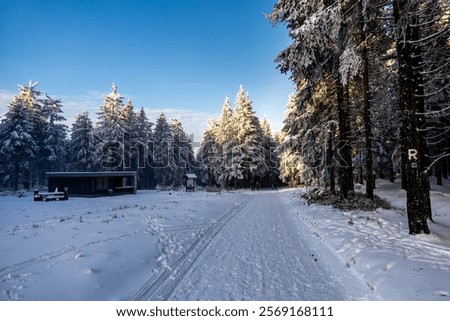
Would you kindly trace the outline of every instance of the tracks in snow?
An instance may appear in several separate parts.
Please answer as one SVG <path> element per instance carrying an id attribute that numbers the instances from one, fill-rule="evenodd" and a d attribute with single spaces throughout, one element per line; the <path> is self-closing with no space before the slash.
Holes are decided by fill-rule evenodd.
<path id="1" fill-rule="evenodd" d="M 250 197 L 247 197 L 225 213 L 218 221 L 207 229 L 202 236 L 196 239 L 191 246 L 187 249 L 183 255 L 170 264 L 170 268 L 154 275 L 144 283 L 142 287 L 136 291 L 134 295 L 129 299 L 136 301 L 147 300 L 151 301 L 160 300 L 158 301 L 167 300 L 179 283 L 196 261 L 210 243 L 216 236 L 250 200 Z"/>
<path id="2" fill-rule="evenodd" d="M 153 232 L 151 227 L 143 230 L 137 231 L 130 233 L 126 234 L 99 240 L 84 244 L 74 244 L 61 249 L 45 253 L 41 255 L 19 263 L 8 266 L 4 268 L 0 269 L 0 281 L 9 275 L 32 266 L 42 263 L 44 263 L 62 256 L 71 252 L 75 254 L 80 251 L 84 248 L 102 243 L 124 239 L 128 238 L 148 234 Z"/>

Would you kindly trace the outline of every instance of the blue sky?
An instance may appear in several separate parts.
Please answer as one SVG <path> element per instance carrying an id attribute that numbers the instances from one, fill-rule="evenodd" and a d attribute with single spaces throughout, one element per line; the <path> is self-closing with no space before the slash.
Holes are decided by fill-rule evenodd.
<path id="1" fill-rule="evenodd" d="M 205 128 L 208 117 L 215 117 L 219 114 L 226 94 L 233 101 L 241 83 L 249 93 L 258 116 L 268 118 L 275 130 L 280 129 L 288 96 L 294 88 L 287 75 L 283 75 L 276 69 L 275 56 L 290 43 L 286 29 L 282 26 L 274 27 L 264 18 L 264 13 L 269 13 L 276 1 L 272 0 L 98 0 L 82 1 L 48 0 L 0 0 L 0 116 L 5 113 L 10 98 L 17 93 L 19 84 L 27 84 L 30 80 L 39 81 L 38 89 L 62 100 L 66 117 L 70 123 L 75 114 L 87 109 L 94 120 L 104 95 L 109 94 L 111 83 L 116 83 L 119 91 L 126 99 L 130 98 L 137 109 L 144 105 L 152 122 L 162 110 L 170 117 L 180 117 L 187 132 L 199 134 Z"/>

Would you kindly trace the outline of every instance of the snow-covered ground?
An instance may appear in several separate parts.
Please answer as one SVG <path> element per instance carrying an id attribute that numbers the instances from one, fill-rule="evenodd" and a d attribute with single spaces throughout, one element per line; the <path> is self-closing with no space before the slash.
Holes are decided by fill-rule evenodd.
<path id="1" fill-rule="evenodd" d="M 384 300 L 450 300 L 450 189 L 446 187 L 433 187 L 431 194 L 434 222 L 429 222 L 431 235 L 409 235 L 406 214 L 406 192 L 399 189 L 401 185 L 378 180 L 376 194 L 390 202 L 396 209 L 390 210 L 379 209 L 374 212 L 344 212 L 324 206 L 315 205 L 299 207 L 298 212 L 300 218 L 310 227 L 313 234 L 331 247 L 345 263 L 348 268 L 356 271 L 371 289 L 375 292 Z M 295 200 L 299 198 L 292 196 Z"/>
<path id="2" fill-rule="evenodd" d="M 374 212 L 342 212 L 326 206 L 308 205 L 299 197 L 303 190 L 293 189 L 254 192 L 246 190 L 215 193 L 198 191 L 193 193 L 141 191 L 134 195 L 94 198 L 71 198 L 67 201 L 33 202 L 31 194 L 22 197 L 0 195 L 0 300 L 450 300 L 450 215 L 448 211 L 450 190 L 446 188 L 433 189 L 432 198 L 435 223 L 430 223 L 431 235 L 409 236 L 404 209 L 405 195 L 396 183 L 378 182 L 378 194 L 391 202 L 398 210 L 378 210 Z"/>

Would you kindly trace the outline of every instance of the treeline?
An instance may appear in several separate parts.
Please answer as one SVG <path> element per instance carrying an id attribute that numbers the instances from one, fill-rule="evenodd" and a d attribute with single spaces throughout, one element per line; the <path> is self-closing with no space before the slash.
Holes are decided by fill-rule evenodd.
<path id="1" fill-rule="evenodd" d="M 198 167 L 192 145 L 179 120 L 174 119 L 169 123 L 164 114 L 160 115 L 155 124 L 150 122 L 142 108 L 136 111 L 131 101 L 124 102 L 124 98 L 117 92 L 117 87 L 113 84 L 111 93 L 105 96 L 97 116 L 97 123 L 93 123 L 88 112 L 78 114 L 70 129 L 65 125 L 61 101 L 44 94 L 36 89 L 37 83 L 31 83 L 27 86 L 20 86 L 20 92 L 9 105 L 7 113 L 3 116 L 0 126 L 0 186 L 16 189 L 21 188 L 27 189 L 46 184 L 46 172 L 55 171 L 138 170 L 138 188 L 175 187 L 182 185 L 182 176 Z"/>
<path id="2" fill-rule="evenodd" d="M 219 119 L 210 121 L 209 127 L 204 134 L 198 154 L 194 154 L 193 145 L 179 120 L 174 118 L 169 122 L 163 113 L 159 116 L 155 123 L 149 122 L 143 107 L 135 111 L 132 101 L 125 102 L 113 83 L 111 93 L 105 96 L 94 123 L 87 111 L 77 115 L 70 128 L 63 123 L 67 120 L 63 117 L 62 102 L 38 91 L 36 83 L 31 83 L 27 86 L 20 86 L 20 92 L 10 103 L 8 112 L 4 116 L 0 125 L 0 186 L 16 189 L 23 188 L 27 189 L 46 185 L 46 172 L 59 171 L 112 171 L 133 170 L 137 171 L 138 189 L 163 188 L 175 188 L 183 185 L 183 176 L 188 173 L 195 173 L 199 179 L 197 183 L 210 186 L 219 186 L 223 188 L 274 187 L 279 184 L 279 164 L 275 141 L 273 140 L 269 124 L 265 119 L 261 122 L 256 116 L 247 92 L 241 87 L 237 93 L 235 110 L 232 109 L 227 97 Z"/>
<path id="3" fill-rule="evenodd" d="M 276 149 L 277 145 L 272 137 L 270 126 L 266 119 L 261 122 L 255 114 L 250 98 L 245 89 L 241 86 L 236 96 L 235 108 L 232 109 L 230 101 L 226 96 L 219 119 L 212 119 L 202 138 L 202 143 L 198 155 L 198 160 L 201 165 L 200 172 L 204 183 L 211 186 L 217 185 L 226 188 L 241 188 L 276 187 L 279 183 L 279 161 Z"/>
<path id="4" fill-rule="evenodd" d="M 450 9 L 448 0 L 359 0 L 355 1 L 337 0 L 323 0 L 301 1 L 278 0 L 268 18 L 275 24 L 285 24 L 293 42 L 279 54 L 276 61 L 281 72 L 288 73 L 298 89 L 290 99 L 280 140 L 281 174 L 283 179 L 295 185 L 305 183 L 320 184 L 345 198 L 354 192 L 354 181 L 365 181 L 367 198 L 373 198 L 376 177 L 395 179 L 399 174 L 403 187 L 407 192 L 407 208 L 410 233 L 429 233 L 426 219 L 432 219 L 429 192 L 430 176 L 435 175 L 437 184 L 442 184 L 442 178 L 448 178 L 450 137 L 449 99 L 450 89 Z"/>

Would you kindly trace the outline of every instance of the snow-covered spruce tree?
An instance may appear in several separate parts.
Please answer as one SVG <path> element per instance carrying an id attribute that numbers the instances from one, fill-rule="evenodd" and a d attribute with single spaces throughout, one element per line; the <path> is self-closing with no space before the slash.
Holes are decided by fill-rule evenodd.
<path id="1" fill-rule="evenodd" d="M 132 102 L 129 98 L 127 102 L 123 108 L 120 117 L 121 122 L 124 133 L 123 144 L 123 169 L 130 169 L 135 170 L 139 167 L 138 160 L 139 152 L 140 154 L 139 147 L 134 143 L 138 133 L 134 129 L 136 119 L 136 115 L 134 111 L 134 107 Z"/>
<path id="2" fill-rule="evenodd" d="M 351 41 L 341 57 L 341 63 L 346 52 L 349 48 L 350 54 L 348 58 L 350 62 L 350 67 L 346 69 L 347 75 L 356 76 L 359 70 L 362 70 L 361 80 L 360 80 L 362 87 L 363 107 L 364 143 L 365 173 L 366 185 L 366 196 L 372 200 L 374 197 L 375 179 L 373 167 L 373 143 L 372 122 L 371 111 L 370 88 L 369 54 L 370 26 L 371 16 L 370 11 L 369 0 L 358 1 L 358 5 L 354 10 L 349 21 L 360 21 L 354 27 L 359 37 L 352 37 L 357 41 Z M 358 42 L 359 50 L 357 47 L 354 42 Z"/>
<path id="3" fill-rule="evenodd" d="M 60 100 L 56 100 L 46 95 L 46 99 L 43 100 L 43 114 L 46 119 L 43 130 L 43 142 L 44 144 L 42 153 L 45 157 L 46 163 L 46 171 L 56 171 L 63 170 L 66 162 L 67 126 L 61 123 L 66 120 L 64 116 L 60 115 L 63 114 L 61 102 Z"/>
<path id="4" fill-rule="evenodd" d="M 179 186 L 183 183 L 182 180 L 183 176 L 188 173 L 192 173 L 196 162 L 194 153 L 191 142 L 188 136 L 184 130 L 181 122 L 177 119 L 172 119 L 171 125 L 173 138 L 172 147 L 174 159 L 175 170 L 175 174 L 173 182 L 173 186 Z"/>
<path id="5" fill-rule="evenodd" d="M 263 137 L 264 156 L 267 168 L 268 168 L 268 173 L 262 178 L 262 182 L 263 186 L 268 187 L 275 187 L 279 184 L 280 168 L 280 164 L 279 157 L 277 151 L 277 145 L 276 141 L 273 137 L 270 125 L 265 117 L 261 123 L 261 126 Z"/>
<path id="6" fill-rule="evenodd" d="M 236 104 L 233 116 L 236 127 L 236 146 L 232 147 L 231 178 L 236 186 L 249 187 L 249 183 L 254 183 L 259 182 L 269 173 L 269 169 L 265 160 L 262 131 L 259 120 L 255 115 L 249 96 L 242 85 L 237 93 Z"/>
<path id="7" fill-rule="evenodd" d="M 217 140 L 219 144 L 223 145 L 231 141 L 235 140 L 237 125 L 233 116 L 233 111 L 228 96 L 226 96 L 222 109 L 221 113 L 218 120 L 219 124 L 216 135 L 217 136 Z"/>
<path id="8" fill-rule="evenodd" d="M 393 0 L 393 8 L 396 37 L 396 49 L 399 65 L 398 69 L 400 106 L 402 113 L 402 129 L 401 133 L 403 174 L 404 186 L 407 191 L 407 208 L 410 234 L 429 233 L 427 222 L 428 218 L 432 219 L 432 214 L 429 190 L 429 171 L 433 165 L 437 165 L 441 159 L 446 158 L 448 154 L 444 149 L 441 153 L 440 148 L 447 146 L 444 142 L 448 137 L 448 111 L 449 89 L 448 78 L 450 71 L 448 60 L 449 55 L 450 21 L 450 8 L 448 2 L 442 1 L 433 1 Z M 431 162 L 426 155 L 434 154 L 434 158 Z"/>
<path id="9" fill-rule="evenodd" d="M 94 134 L 94 128 L 88 112 L 84 111 L 83 113 L 77 115 L 70 131 L 71 135 L 68 144 L 69 164 L 70 170 L 77 171 L 88 171 L 94 169 L 95 159 L 95 154 L 96 148 Z"/>
<path id="10" fill-rule="evenodd" d="M 278 165 L 276 156 L 270 159 L 270 155 L 267 155 L 266 150 L 272 150 L 272 156 L 277 154 L 273 152 L 274 143 L 271 139 L 270 127 L 266 121 L 264 134 L 259 120 L 255 115 L 249 95 L 241 85 L 236 97 L 236 104 L 233 111 L 228 97 L 226 97 L 219 118 L 210 120 L 209 125 L 203 136 L 202 141 L 197 157 L 199 164 L 203 169 L 202 181 L 208 185 L 218 185 L 225 188 L 249 187 L 253 184 L 266 182 L 270 186 L 271 179 L 278 179 Z"/>
<path id="11" fill-rule="evenodd" d="M 373 169 L 377 177 L 393 181 L 398 173 L 401 165 L 400 159 L 399 145 L 400 125 L 401 115 L 398 102 L 398 78 L 397 71 L 398 67 L 395 50 L 395 41 L 392 14 L 392 6 L 389 2 L 375 1 L 362 2 L 363 8 L 358 8 L 359 12 L 364 11 L 359 16 L 364 19 L 360 21 L 363 29 L 359 31 L 360 36 L 356 35 L 360 42 L 361 56 L 363 63 L 363 73 L 358 81 L 362 83 L 362 91 L 360 95 L 364 101 L 364 122 L 365 128 L 364 135 L 360 135 L 360 141 L 365 140 L 365 153 L 361 151 L 362 155 L 369 152 L 368 146 L 372 145 L 374 158 Z M 368 118 L 366 112 L 370 112 L 370 123 L 373 137 L 367 137 L 368 132 L 366 124 Z M 367 96 L 367 80 L 370 89 Z M 368 141 L 372 138 L 372 144 Z M 367 172 L 369 166 L 365 166 Z M 370 77 L 365 76 L 368 72 Z M 371 161 L 366 158 L 366 162 Z"/>
<path id="12" fill-rule="evenodd" d="M 297 106 L 298 102 L 297 95 L 292 93 L 289 97 L 285 113 L 284 124 L 279 137 L 279 144 L 277 151 L 280 156 L 280 179 L 284 182 L 295 187 L 301 181 L 300 174 L 303 170 L 304 166 L 301 161 L 298 145 L 298 141 L 295 137 L 299 131 L 297 119 L 300 115 L 299 110 Z"/>
<path id="13" fill-rule="evenodd" d="M 337 143 L 339 154 L 338 162 L 341 194 L 346 197 L 349 192 L 353 190 L 353 181 L 349 118 L 347 103 L 347 86 L 343 83 L 342 72 L 340 68 L 340 60 L 345 48 L 345 25 L 343 21 L 343 15 L 351 4 L 347 1 L 316 0 L 312 1 L 299 1 L 279 0 L 275 5 L 269 17 L 274 24 L 286 23 L 290 33 L 293 43 L 279 54 L 276 60 L 279 64 L 280 70 L 285 73 L 290 72 L 291 78 L 298 87 L 303 87 L 305 91 L 310 91 L 319 83 L 329 76 L 333 81 L 333 85 L 336 101 L 339 139 Z"/>
<path id="14" fill-rule="evenodd" d="M 45 181 L 46 164 L 44 128 L 47 120 L 44 113 L 43 104 L 42 93 L 36 89 L 38 82 L 34 82 L 30 81 L 28 86 L 22 85 L 19 86 L 20 90 L 19 96 L 29 111 L 29 117 L 32 127 L 32 135 L 37 147 L 34 158 L 30 160 L 30 166 L 29 179 L 28 179 L 30 186 L 34 186 L 35 184 L 44 185 Z"/>
<path id="15" fill-rule="evenodd" d="M 331 146 L 333 154 L 328 163 L 326 161 L 326 148 L 328 139 L 326 134 L 329 132 L 328 124 L 336 118 L 336 103 L 332 77 L 327 77 L 323 80 L 311 88 L 308 84 L 297 88 L 297 93 L 291 96 L 288 103 L 285 115 L 284 125 L 282 129 L 280 145 L 278 149 L 280 154 L 281 170 L 281 178 L 288 182 L 291 178 L 295 184 L 312 184 L 316 185 L 324 183 L 327 186 L 334 187 L 334 176 L 333 172 L 335 165 L 335 161 L 338 155 L 335 155 L 336 146 Z M 333 130 L 333 141 L 335 141 L 334 134 Z"/>
<path id="16" fill-rule="evenodd" d="M 177 175 L 176 171 L 176 167 L 174 163 L 174 158 L 172 146 L 173 142 L 173 137 L 171 125 L 168 123 L 164 113 L 161 113 L 157 120 L 153 134 L 153 146 L 150 147 L 149 154 L 149 162 L 153 168 L 155 175 L 156 184 L 163 189 L 169 187 L 175 183 L 175 179 Z"/>
<path id="17" fill-rule="evenodd" d="M 241 174 L 238 166 L 233 158 L 236 151 L 237 141 L 236 137 L 237 135 L 237 125 L 236 120 L 234 117 L 229 98 L 227 96 L 222 107 L 222 111 L 216 124 L 213 124 L 212 130 L 217 144 L 217 152 L 220 153 L 214 164 L 216 173 L 219 173 L 218 178 L 218 183 L 224 188 L 229 188 L 232 181 Z"/>
<path id="18" fill-rule="evenodd" d="M 102 170 L 116 170 L 123 166 L 124 136 L 129 131 L 129 126 L 123 119 L 123 107 L 124 109 L 123 97 L 117 92 L 117 86 L 113 84 L 111 93 L 105 96 L 103 104 L 98 113 L 98 121 L 95 130 L 95 135 L 97 143 L 96 168 Z"/>
<path id="19" fill-rule="evenodd" d="M 136 112 L 135 117 L 134 125 L 131 131 L 132 142 L 132 146 L 137 154 L 138 174 L 138 188 L 143 189 L 149 189 L 155 187 L 154 180 L 154 175 L 152 167 L 148 163 L 148 143 L 152 144 L 153 135 L 152 128 L 153 124 L 149 120 L 146 115 L 144 108 L 143 107 Z"/>
<path id="20" fill-rule="evenodd" d="M 36 89 L 38 82 L 30 82 L 28 86 L 20 85 L 20 93 L 14 98 L 14 103 L 18 103 L 27 110 L 27 117 L 31 131 L 32 140 L 35 147 L 32 153 L 33 157 L 28 157 L 27 161 L 27 170 L 23 172 L 24 180 L 24 187 L 27 188 L 36 184 L 44 185 L 46 177 L 45 173 L 50 170 L 58 170 L 63 169 L 66 162 L 66 145 L 67 127 L 60 123 L 66 119 L 62 115 L 62 105 L 60 100 L 56 100 L 46 95 L 46 98 L 41 98 L 42 93 Z"/>
<path id="21" fill-rule="evenodd" d="M 23 95 L 20 94 L 13 99 L 9 106 L 9 109 L 2 120 L 0 135 L 0 154 L 2 159 L 4 175 L 2 185 L 11 186 L 14 190 L 18 190 L 20 186 L 27 188 L 30 186 L 30 171 L 31 165 L 36 156 L 38 149 L 37 145 L 33 138 L 33 124 L 31 120 L 31 112 Z"/>
<path id="22" fill-rule="evenodd" d="M 448 80 L 450 76 L 450 6 L 448 2 L 442 1 L 425 1 L 421 8 L 422 15 L 421 16 L 422 59 L 425 89 L 424 87 L 424 94 L 426 113 L 426 129 L 424 129 L 424 137 L 427 143 L 427 154 L 431 157 L 428 161 L 428 167 L 430 174 L 433 169 L 436 178 L 437 184 L 443 185 L 443 178 L 448 178 L 448 161 L 450 153 L 450 136 L 449 132 L 450 124 L 450 112 L 449 108 L 450 86 Z"/>
<path id="23" fill-rule="evenodd" d="M 401 116 L 401 112 L 399 107 L 398 90 L 397 61 L 395 56 L 390 55 L 390 50 L 386 50 L 385 54 L 381 54 L 382 59 L 379 68 L 379 76 L 373 79 L 373 87 L 378 90 L 372 92 L 371 102 L 377 108 L 372 108 L 372 119 L 374 139 L 373 138 L 375 159 L 374 165 L 374 169 L 379 177 L 385 179 L 389 178 L 392 183 L 400 172 L 401 162 L 400 138 Z"/>
<path id="24" fill-rule="evenodd" d="M 211 119 L 206 130 L 203 134 L 201 144 L 197 156 L 197 161 L 199 168 L 198 174 L 200 182 L 208 186 L 212 186 L 221 185 L 221 181 L 220 179 L 223 161 L 222 146 L 217 142 L 216 135 L 218 124 L 217 120 Z"/>

